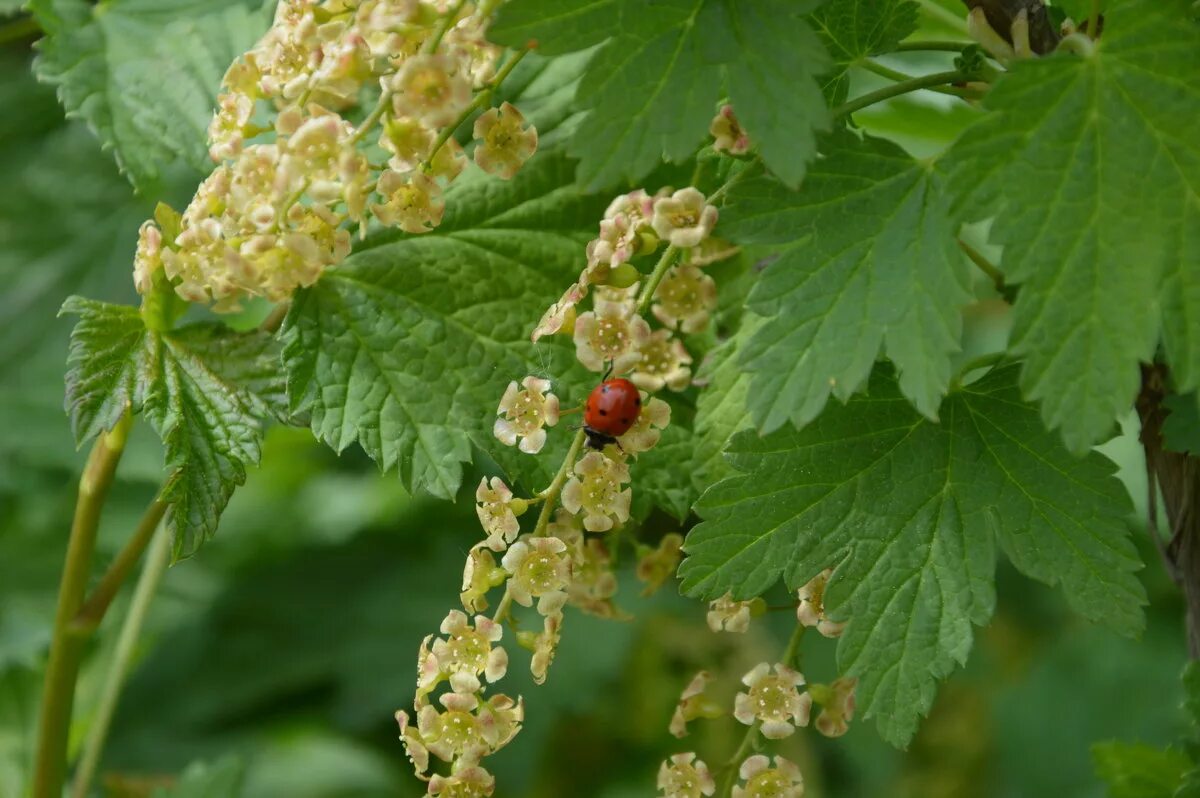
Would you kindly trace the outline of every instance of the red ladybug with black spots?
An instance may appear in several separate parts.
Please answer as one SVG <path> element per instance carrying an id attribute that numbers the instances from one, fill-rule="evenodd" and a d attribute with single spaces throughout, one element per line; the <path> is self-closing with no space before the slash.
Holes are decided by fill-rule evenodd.
<path id="1" fill-rule="evenodd" d="M 617 438 L 627 432 L 637 420 L 642 408 L 642 403 L 639 390 L 631 381 L 621 378 L 607 379 L 594 388 L 584 405 L 584 429 L 589 447 L 599 450 L 610 444 L 617 444 Z"/>

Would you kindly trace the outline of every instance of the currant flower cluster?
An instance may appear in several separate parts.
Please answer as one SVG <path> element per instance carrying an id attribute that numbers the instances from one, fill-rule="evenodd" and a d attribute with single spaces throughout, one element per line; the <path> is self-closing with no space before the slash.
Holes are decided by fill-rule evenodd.
<path id="1" fill-rule="evenodd" d="M 209 130 L 210 155 L 217 165 L 182 214 L 145 222 L 140 231 L 133 278 L 140 293 L 148 294 L 159 280 L 190 302 L 212 302 L 216 311 L 234 310 L 245 295 L 285 301 L 298 287 L 308 286 L 349 254 L 352 226 L 364 235 L 370 219 L 414 234 L 432 231 L 443 220 L 445 188 L 465 169 L 466 154 L 451 134 L 474 110 L 486 107 L 492 91 L 523 55 L 515 54 L 500 66 L 504 53 L 484 39 L 490 9 L 444 0 L 282 0 L 269 31 L 228 69 Z M 480 169 L 510 179 L 537 148 L 537 132 L 514 106 L 506 103 L 484 111 L 475 119 L 473 158 Z M 359 98 L 375 93 L 375 107 L 365 115 L 358 111 Z"/>
<path id="2" fill-rule="evenodd" d="M 741 678 L 743 689 L 735 696 L 732 714 L 736 721 L 749 727 L 747 741 L 753 743 L 759 734 L 767 740 L 781 740 L 809 725 L 814 703 L 821 708 L 813 724 L 819 733 L 830 738 L 845 735 L 854 716 L 857 678 L 841 677 L 828 684 L 807 683 L 805 676 L 790 665 L 804 628 L 815 628 L 823 637 L 840 637 L 846 623 L 831 621 L 826 615 L 823 598 L 832 570 L 826 569 L 797 591 L 797 634 L 782 662 L 760 662 Z M 755 753 L 737 763 L 739 783 L 727 787 L 732 798 L 800 798 L 804 792 L 804 779 L 798 766 L 784 757 Z M 660 796 L 667 798 L 699 798 L 716 794 L 716 783 L 706 763 L 693 752 L 676 754 L 661 764 L 657 782 Z M 701 718 L 714 719 L 727 715 L 726 709 L 706 692 L 713 679 L 708 671 L 700 671 L 682 691 L 667 730 L 678 739 L 688 735 L 688 723 Z M 707 621 L 712 631 L 747 632 L 752 617 L 766 611 L 760 599 L 738 602 L 728 594 L 711 603 Z"/>

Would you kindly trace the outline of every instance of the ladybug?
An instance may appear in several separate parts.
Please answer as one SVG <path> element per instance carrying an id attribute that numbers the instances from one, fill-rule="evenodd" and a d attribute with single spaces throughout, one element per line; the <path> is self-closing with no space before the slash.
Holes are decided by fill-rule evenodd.
<path id="1" fill-rule="evenodd" d="M 635 423 L 641 411 L 642 403 L 639 390 L 631 381 L 621 378 L 607 379 L 594 388 L 587 400 L 584 409 L 584 429 L 589 447 L 599 450 L 610 444 L 617 444 L 617 438 L 627 432 Z"/>

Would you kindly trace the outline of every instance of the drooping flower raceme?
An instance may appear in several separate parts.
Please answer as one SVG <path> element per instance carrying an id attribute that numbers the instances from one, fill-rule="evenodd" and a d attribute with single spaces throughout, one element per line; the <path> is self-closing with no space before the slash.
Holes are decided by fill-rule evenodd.
<path id="1" fill-rule="evenodd" d="M 219 164 L 182 215 L 182 224 L 168 236 L 151 223 L 142 234 L 141 256 L 135 261 L 135 284 L 142 294 L 152 290 L 160 261 L 169 287 L 187 301 L 212 303 L 215 311 L 235 311 L 244 296 L 259 296 L 282 302 L 350 254 L 350 225 L 364 235 L 370 220 L 416 234 L 430 231 L 442 223 L 445 186 L 459 175 L 466 160 L 461 147 L 445 129 L 460 122 L 472 104 L 472 91 L 488 91 L 501 51 L 484 39 L 488 17 L 472 3 L 448 4 L 432 0 L 281 0 L 269 31 L 227 70 L 209 131 L 210 156 Z M 356 128 L 348 111 L 371 92 L 379 92 L 375 107 Z M 367 145 L 376 140 L 391 154 L 384 168 L 367 161 Z M 537 131 L 522 123 L 518 143 L 504 152 L 526 154 Z M 493 115 L 510 121 L 521 113 L 508 104 Z M 525 158 L 509 158 L 503 170 L 510 176 Z"/>

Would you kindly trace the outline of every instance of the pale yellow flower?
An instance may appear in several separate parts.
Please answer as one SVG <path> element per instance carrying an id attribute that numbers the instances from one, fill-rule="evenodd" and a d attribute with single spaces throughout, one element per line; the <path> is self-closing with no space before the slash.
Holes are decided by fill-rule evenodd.
<path id="1" fill-rule="evenodd" d="M 799 605 L 797 609 L 797 617 L 800 623 L 807 627 L 813 627 L 823 636 L 830 638 L 840 637 L 846 627 L 846 622 L 833 622 L 827 617 L 824 606 L 824 594 L 833 569 L 825 569 L 798 590 Z"/>
<path id="2" fill-rule="evenodd" d="M 805 683 L 803 674 L 779 662 L 775 666 L 773 675 L 767 663 L 761 663 L 745 675 L 742 681 L 750 690 L 738 693 L 735 699 L 734 717 L 744 725 L 753 725 L 756 721 L 760 722 L 762 734 L 769 739 L 780 739 L 791 735 L 797 726 L 807 726 L 813 698 L 807 693 L 800 693 L 797 688 Z"/>
<path id="3" fill-rule="evenodd" d="M 662 400 L 654 397 L 643 397 L 642 409 L 632 427 L 625 433 L 617 438 L 620 448 L 627 454 L 635 455 L 649 450 L 657 444 L 661 437 L 661 431 L 668 426 L 671 416 L 671 409 L 669 404 Z"/>
<path id="4" fill-rule="evenodd" d="M 603 372 L 611 362 L 614 372 L 621 373 L 635 365 L 641 357 L 637 350 L 650 336 L 651 332 L 648 324 L 642 317 L 633 314 L 633 310 L 629 303 L 622 301 L 614 302 L 597 296 L 593 310 L 579 315 L 575 321 L 574 338 L 577 359 L 590 371 Z"/>
<path id="5" fill-rule="evenodd" d="M 689 752 L 674 755 L 660 766 L 657 778 L 657 787 L 661 798 L 700 798 L 704 796 L 712 796 L 716 790 L 716 784 L 709 770 L 704 762 L 696 758 L 694 753 Z"/>
<path id="6" fill-rule="evenodd" d="M 575 307 L 588 293 L 587 287 L 579 282 L 571 285 L 559 300 L 548 308 L 531 334 L 531 340 L 535 342 L 544 336 L 558 333 L 573 334 L 576 317 Z"/>
<path id="7" fill-rule="evenodd" d="M 718 152 L 727 152 L 731 155 L 742 155 L 749 151 L 751 145 L 749 139 L 734 113 L 732 106 L 726 103 L 719 111 L 710 124 L 710 133 L 714 138 L 713 149 Z"/>
<path id="8" fill-rule="evenodd" d="M 651 310 L 663 325 L 672 329 L 679 329 L 688 334 L 699 332 L 707 326 L 711 312 L 717 305 L 717 293 L 715 281 L 696 266 L 684 263 L 672 267 L 663 278 L 655 293 L 655 302 Z"/>
<path id="9" fill-rule="evenodd" d="M 464 612 L 452 610 L 441 624 L 440 630 L 447 638 L 434 640 L 431 653 L 435 657 L 441 672 L 448 675 L 452 688 L 458 692 L 477 692 L 481 685 L 478 677 L 482 675 L 488 683 L 494 683 L 505 675 L 508 663 L 508 655 L 502 647 L 492 645 L 501 639 L 503 630 L 500 624 L 482 615 L 476 615 L 473 627 Z"/>
<path id="10" fill-rule="evenodd" d="M 471 612 L 482 612 L 489 606 L 485 595 L 493 588 L 503 583 L 507 578 L 507 572 L 498 567 L 491 552 L 481 543 L 471 549 L 465 564 L 460 598 L 465 609 Z"/>
<path id="11" fill-rule="evenodd" d="M 487 798 L 494 793 L 495 777 L 477 764 L 471 764 L 454 771 L 451 776 L 432 775 L 427 786 L 427 795 L 442 798 Z"/>
<path id="12" fill-rule="evenodd" d="M 538 634 L 535 643 L 530 665 L 531 673 L 536 684 L 543 684 L 546 680 L 548 673 L 561 638 L 562 630 L 563 614 L 560 610 L 545 616 L 542 632 Z"/>
<path id="13" fill-rule="evenodd" d="M 739 776 L 746 784 L 734 786 L 731 794 L 731 798 L 801 798 L 804 793 L 804 783 L 799 768 L 793 763 L 781 756 L 774 757 L 774 767 L 770 767 L 770 758 L 761 754 L 756 754 L 745 760 L 739 768 Z"/>
<path id="14" fill-rule="evenodd" d="M 668 329 L 657 329 L 637 347 L 640 358 L 632 368 L 630 379 L 639 387 L 654 393 L 666 387 L 674 391 L 681 391 L 687 388 L 691 381 L 691 371 L 690 366 L 693 361 L 682 342 Z"/>
<path id="15" fill-rule="evenodd" d="M 751 616 L 752 601 L 737 601 L 733 599 L 731 592 L 726 594 L 710 603 L 707 615 L 707 623 L 711 631 L 716 632 L 725 631 L 733 633 L 744 633 L 748 630 Z"/>
<path id="16" fill-rule="evenodd" d="M 414 116 L 431 126 L 438 127 L 451 124 L 471 101 L 471 85 L 461 72 L 460 65 L 451 55 L 440 53 L 436 54 L 421 54 L 406 59 L 397 73 L 388 80 L 393 96 L 394 111 L 397 116 Z"/>
<path id="17" fill-rule="evenodd" d="M 511 491 L 499 477 L 492 477 L 490 481 L 486 477 L 481 480 L 476 492 L 476 510 L 481 524 L 488 537 L 484 544 L 494 551 L 502 551 L 519 535 L 519 526 L 516 510 L 524 511 L 526 504 L 523 500 L 515 500 Z"/>
<path id="18" fill-rule="evenodd" d="M 509 573 L 508 589 L 514 601 L 524 606 L 532 606 L 534 598 L 538 598 L 538 611 L 543 615 L 550 615 L 562 607 L 567 597 L 565 590 L 570 580 L 570 562 L 565 543 L 557 538 L 524 536 L 509 547 L 502 560 L 502 565 Z"/>
<path id="19" fill-rule="evenodd" d="M 687 723 L 700 717 L 711 718 L 719 717 L 724 714 L 721 707 L 705 697 L 704 692 L 712 678 L 708 671 L 699 671 L 681 693 L 668 728 L 671 734 L 680 739 L 688 734 Z"/>
<path id="20" fill-rule="evenodd" d="M 639 545 L 639 559 L 636 569 L 636 577 L 645 584 L 642 595 L 647 596 L 652 595 L 673 577 L 682 557 L 683 537 L 675 532 L 664 535 L 655 549 Z"/>
<path id="21" fill-rule="evenodd" d="M 526 122 L 520 111 L 508 102 L 504 102 L 499 108 L 491 108 L 476 119 L 473 131 L 477 143 L 474 152 L 474 161 L 486 172 L 507 179 L 512 178 L 537 149 L 538 138 L 536 129 Z"/>
<path id="22" fill-rule="evenodd" d="M 429 768 L 429 753 L 417 729 L 409 724 L 409 715 L 405 712 L 399 709 L 394 715 L 400 730 L 400 738 L 404 745 L 407 755 L 414 767 L 415 774 L 420 778 Z"/>
<path id="23" fill-rule="evenodd" d="M 817 703 L 822 707 L 814 724 L 817 730 L 824 736 L 833 738 L 844 735 L 848 730 L 848 723 L 854 718 L 856 701 L 855 696 L 858 679 L 853 677 L 841 677 L 829 685 L 812 685 L 809 689 Z"/>
<path id="24" fill-rule="evenodd" d="M 416 234 L 429 232 L 441 223 L 445 207 L 440 186 L 430 177 L 420 172 L 401 173 L 390 169 L 381 174 L 376 190 L 385 201 L 381 204 L 372 204 L 371 209 L 380 222 L 386 225 L 394 225 L 407 232 Z"/>
<path id="25" fill-rule="evenodd" d="M 163 268 L 162 251 L 162 233 L 156 224 L 152 220 L 148 220 L 141 225 L 134 260 L 134 281 L 136 289 L 142 295 L 149 294 L 153 289 L 154 275 Z"/>
<path id="26" fill-rule="evenodd" d="M 583 525 L 588 531 L 599 532 L 610 530 L 616 523 L 623 523 L 628 520 L 632 494 L 629 488 L 622 489 L 622 485 L 630 481 L 629 469 L 625 463 L 607 456 L 601 452 L 593 451 L 584 455 L 573 467 L 572 476 L 564 486 L 561 496 L 562 506 L 574 514 L 583 514 Z"/>
<path id="27" fill-rule="evenodd" d="M 497 418 L 494 423 L 493 432 L 496 438 L 506 445 L 515 445 L 520 438 L 519 448 L 522 452 L 533 454 L 540 452 L 547 438 L 544 426 L 554 426 L 559 421 L 559 399 L 549 392 L 551 385 L 550 381 L 529 375 L 522 379 L 520 391 L 515 380 L 508 385 L 497 409 Z"/>
<path id="28" fill-rule="evenodd" d="M 655 200 L 652 221 L 652 226 L 659 237 L 672 245 L 683 248 L 698 246 L 710 234 L 717 221 L 719 211 L 713 206 L 707 204 L 704 195 L 695 188 L 689 187 L 674 192 L 670 197 L 663 197 Z"/>

